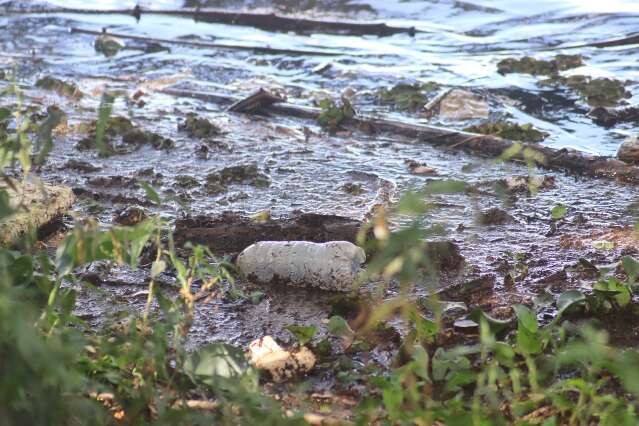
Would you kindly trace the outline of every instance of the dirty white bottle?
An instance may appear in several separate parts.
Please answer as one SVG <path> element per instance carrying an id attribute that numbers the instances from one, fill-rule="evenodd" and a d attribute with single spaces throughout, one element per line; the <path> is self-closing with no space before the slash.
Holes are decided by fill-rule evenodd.
<path id="1" fill-rule="evenodd" d="M 238 257 L 236 262 L 240 272 L 244 277 L 254 282 L 263 284 L 282 283 L 296 286 L 313 287 L 335 291 L 351 291 L 354 287 L 366 257 L 363 249 L 347 241 L 335 241 L 324 243 L 317 243 L 302 241 L 265 241 L 256 243 L 246 248 Z"/>

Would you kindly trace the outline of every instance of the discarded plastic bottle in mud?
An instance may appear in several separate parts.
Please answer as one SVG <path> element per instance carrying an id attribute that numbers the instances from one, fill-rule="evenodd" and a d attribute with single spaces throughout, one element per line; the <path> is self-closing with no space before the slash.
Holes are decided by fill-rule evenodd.
<path id="1" fill-rule="evenodd" d="M 363 249 L 347 241 L 334 241 L 323 243 L 317 243 L 302 241 L 265 241 L 256 243 L 246 248 L 238 257 L 236 262 L 241 274 L 251 281 L 262 284 L 281 283 L 297 286 L 312 287 L 334 291 L 351 291 L 356 283 L 362 265 L 367 258 Z"/>

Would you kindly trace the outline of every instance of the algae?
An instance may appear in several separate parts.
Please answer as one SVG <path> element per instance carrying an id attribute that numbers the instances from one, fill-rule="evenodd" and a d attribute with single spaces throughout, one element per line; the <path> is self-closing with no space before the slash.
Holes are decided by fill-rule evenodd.
<path id="1" fill-rule="evenodd" d="M 548 60 L 541 60 L 526 56 L 522 58 L 507 58 L 502 60 L 497 64 L 498 72 L 503 75 L 511 73 L 521 73 L 535 75 L 553 75 L 566 70 L 578 67 L 584 65 L 582 55 L 571 55 L 559 54 L 554 59 Z"/>
<path id="2" fill-rule="evenodd" d="M 382 103 L 393 105 L 396 109 L 410 111 L 416 111 L 422 108 L 428 101 L 429 95 L 439 90 L 440 84 L 433 82 L 417 83 L 412 84 L 406 83 L 399 83 L 389 89 L 385 88 L 378 90 L 377 97 Z"/>
<path id="3" fill-rule="evenodd" d="M 217 126 L 209 121 L 208 119 L 200 117 L 193 113 L 188 113 L 184 122 L 178 125 L 178 130 L 185 131 L 188 136 L 201 139 L 208 138 L 221 134 L 221 129 Z"/>
<path id="4" fill-rule="evenodd" d="M 355 116 L 356 113 L 348 99 L 342 98 L 341 102 L 337 103 L 329 99 L 323 99 L 318 105 L 323 109 L 318 118 L 318 123 L 332 134 L 337 132 L 343 123 L 345 121 Z"/>
<path id="5" fill-rule="evenodd" d="M 623 99 L 628 98 L 632 95 L 625 88 L 627 82 L 608 78 L 592 78 L 588 76 L 577 75 L 567 77 L 559 76 L 553 76 L 547 79 L 540 81 L 539 84 L 543 86 L 565 86 L 579 93 L 582 98 L 590 105 L 594 107 L 608 107 L 617 105 Z"/>
<path id="6" fill-rule="evenodd" d="M 269 176 L 259 171 L 259 169 L 256 163 L 251 163 L 239 165 L 231 166 L 209 173 L 206 177 L 206 192 L 212 195 L 228 191 L 228 184 L 246 184 L 258 187 L 266 187 L 270 186 L 270 180 Z"/>
<path id="7" fill-rule="evenodd" d="M 146 145 L 147 144 L 152 146 L 156 149 L 170 149 L 174 147 L 174 141 L 158 134 L 141 129 L 136 126 L 127 118 L 119 116 L 113 116 L 108 118 L 105 128 L 105 137 L 107 144 L 112 150 L 119 138 L 124 144 L 138 146 Z M 77 145 L 78 149 L 90 149 L 95 145 L 97 121 L 92 121 L 87 127 L 88 136 L 80 141 Z"/>
<path id="8" fill-rule="evenodd" d="M 522 124 L 499 121 L 501 122 L 486 123 L 470 126 L 464 129 L 467 132 L 498 136 L 505 139 L 517 141 L 530 142 L 539 142 L 544 140 L 549 134 L 533 128 L 532 124 Z"/>
<path id="9" fill-rule="evenodd" d="M 58 95 L 73 98 L 81 98 L 83 94 L 75 83 L 61 80 L 60 79 L 48 76 L 46 76 L 41 78 L 36 81 L 35 86 L 42 89 L 56 92 Z"/>

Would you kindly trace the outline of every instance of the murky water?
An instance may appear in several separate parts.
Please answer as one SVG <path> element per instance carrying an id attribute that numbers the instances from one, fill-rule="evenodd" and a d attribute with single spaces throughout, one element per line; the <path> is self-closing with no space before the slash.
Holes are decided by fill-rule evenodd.
<path id="1" fill-rule="evenodd" d="M 219 105 L 161 94 L 153 89 L 170 81 L 190 89 L 242 95 L 262 86 L 281 88 L 290 102 L 307 105 L 321 92 L 338 94 L 347 88 L 355 90 L 355 108 L 371 114 L 388 114 L 403 120 L 463 127 L 464 123 L 429 121 L 417 114 L 401 113 L 379 105 L 372 95 L 380 86 L 391 86 L 399 82 L 434 81 L 448 87 L 469 87 L 490 97 L 495 112 L 535 126 L 551 134 L 544 144 L 557 147 L 571 147 L 602 154 L 613 154 L 622 139 L 637 130 L 627 123 L 608 130 L 595 125 L 585 115 L 589 107 L 572 92 L 537 86 L 535 77 L 516 74 L 498 75 L 495 64 L 504 57 L 528 54 L 547 59 L 555 54 L 544 49 L 632 34 L 639 18 L 639 4 L 633 1 L 579 2 L 575 0 L 467 2 L 452 1 L 327 1 L 308 11 L 303 2 L 212 2 L 208 5 L 230 8 L 242 6 L 324 17 L 379 20 L 398 26 L 413 26 L 425 32 L 380 38 L 316 34 L 309 36 L 268 32 L 247 27 L 197 23 L 185 18 L 145 15 L 138 24 L 131 16 L 81 14 L 0 16 L 0 69 L 14 69 L 25 88 L 25 102 L 45 105 L 59 103 L 68 114 L 71 126 L 94 119 L 101 92 L 106 88 L 131 94 L 144 87 L 146 106 L 128 105 L 121 96 L 115 104 L 115 114 L 130 116 L 136 124 L 175 140 L 176 147 L 169 152 L 145 146 L 125 154 L 100 159 L 94 151 L 78 151 L 75 144 L 85 135 L 76 130 L 56 136 L 56 148 L 40 173 L 47 180 L 71 185 L 80 198 L 75 213 L 96 215 L 104 224 L 111 224 L 115 211 L 144 199 L 136 179 L 148 180 L 165 195 L 178 195 L 195 214 L 214 214 L 228 209 L 252 213 L 269 208 L 275 217 L 299 210 L 362 217 L 383 182 L 395 183 L 400 193 L 437 178 L 463 179 L 481 191 L 438 199 L 446 206 L 423 218 L 425 223 L 442 223 L 475 271 L 468 275 L 496 273 L 500 306 L 527 299 L 547 287 L 539 281 L 586 257 L 599 262 L 611 261 L 632 250 L 634 244 L 621 244 L 611 251 L 597 250 L 591 242 L 612 237 L 605 232 L 631 224 L 637 219 L 635 188 L 604 180 L 589 180 L 553 172 L 557 186 L 533 196 L 521 195 L 506 205 L 492 189 L 497 179 L 530 173 L 524 166 L 500 163 L 443 150 L 392 135 L 367 136 L 356 132 L 329 137 L 313 122 L 282 117 L 259 117 L 228 113 Z M 256 305 L 221 300 L 199 308 L 193 338 L 196 343 L 221 339 L 241 343 L 268 332 L 285 338 L 284 324 L 313 322 L 320 326 L 330 310 L 328 295 L 280 288 Z M 111 59 L 94 52 L 94 36 L 68 33 L 71 27 L 173 39 L 181 38 L 230 44 L 342 52 L 336 57 L 267 55 L 229 50 L 197 49 L 171 44 L 169 52 L 144 53 L 144 43 L 127 42 L 127 48 Z M 584 48 L 574 52 L 586 55 L 586 65 L 574 73 L 639 81 L 638 47 L 609 49 Z M 206 174 L 230 165 L 255 163 L 272 181 L 267 189 L 233 183 L 225 193 L 210 195 L 204 188 Z M 123 306 L 142 307 L 144 275 L 114 270 L 114 284 L 105 291 Z M 176 125 L 191 111 L 218 123 L 225 133 L 208 144 L 179 132 Z M 28 86 L 40 75 L 50 75 L 75 81 L 88 96 L 76 102 Z M 505 285 L 500 267 L 513 251 L 525 253 L 530 273 L 511 287 Z M 504 208 L 516 219 L 511 224 L 480 228 L 474 222 L 476 212 L 495 206 Z M 52 2 L 65 7 L 133 7 L 135 2 L 115 1 L 88 3 L 74 0 Z M 568 218 L 554 231 L 548 211 L 559 202 L 569 206 Z M 410 159 L 437 169 L 437 176 L 414 175 L 406 164 Z M 95 317 L 106 305 L 88 296 L 82 308 L 87 318 Z M 81 172 L 67 166 L 70 159 L 87 161 L 98 169 Z M 169 203 L 158 211 L 170 218 L 185 212 L 176 203 Z M 580 284 L 580 275 L 569 275 L 551 291 Z M 186 189 L 178 184 L 179 175 L 194 177 L 198 185 Z M 361 184 L 363 192 L 355 196 L 341 189 L 347 183 Z M 153 2 L 153 7 L 173 8 L 183 6 L 179 1 Z M 639 92 L 636 81 L 628 84 L 634 104 Z M 328 62 L 330 67 L 318 74 L 317 67 Z M 207 145 L 208 157 L 199 156 L 203 145 Z"/>

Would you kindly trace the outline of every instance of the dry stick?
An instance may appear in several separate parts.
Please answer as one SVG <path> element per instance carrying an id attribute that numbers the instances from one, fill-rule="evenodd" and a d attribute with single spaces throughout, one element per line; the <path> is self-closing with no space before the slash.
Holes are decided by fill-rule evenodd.
<path id="1" fill-rule="evenodd" d="M 258 53 L 293 55 L 324 56 L 335 56 L 342 55 L 343 53 L 319 51 L 288 49 L 283 49 L 260 46 L 229 45 L 216 43 L 169 39 L 155 38 L 125 34 L 75 28 L 70 28 L 71 33 L 77 33 L 93 35 L 107 35 L 118 38 L 157 43 L 176 44 L 201 48 L 224 49 L 250 51 Z"/>
<path id="2" fill-rule="evenodd" d="M 146 10 L 137 6 L 133 9 L 118 9 L 106 10 L 62 8 L 48 8 L 32 9 L 27 11 L 7 9 L 6 13 L 17 14 L 42 14 L 65 13 L 88 14 L 121 14 L 130 15 L 139 20 L 142 15 L 150 14 L 174 16 L 184 16 L 191 17 L 196 21 L 255 27 L 269 31 L 284 32 L 311 33 L 318 32 L 347 35 L 367 35 L 388 36 L 403 33 L 413 36 L 418 32 L 424 32 L 411 27 L 398 27 L 390 26 L 384 23 L 363 23 L 351 21 L 332 21 L 290 17 L 269 13 L 256 13 L 228 11 L 211 9 Z"/>
<path id="3" fill-rule="evenodd" d="M 397 134 L 438 146 L 461 150 L 489 157 L 499 157 L 515 146 L 521 146 L 519 152 L 507 159 L 512 161 L 527 162 L 526 154 L 536 153 L 544 157 L 543 163 L 536 162 L 538 166 L 553 169 L 558 169 L 582 175 L 614 179 L 624 182 L 639 184 L 639 168 L 607 156 L 597 156 L 567 148 L 559 149 L 503 139 L 495 136 L 477 134 L 429 125 L 407 123 L 384 118 L 357 116 L 348 121 L 356 127 L 372 129 L 377 131 Z M 307 119 L 317 119 L 322 110 L 318 108 L 300 106 L 284 103 L 270 105 L 267 112 Z M 161 93 L 178 97 L 188 97 L 221 104 L 230 104 L 241 99 L 234 96 L 165 88 Z"/>

